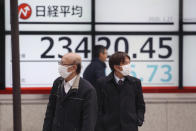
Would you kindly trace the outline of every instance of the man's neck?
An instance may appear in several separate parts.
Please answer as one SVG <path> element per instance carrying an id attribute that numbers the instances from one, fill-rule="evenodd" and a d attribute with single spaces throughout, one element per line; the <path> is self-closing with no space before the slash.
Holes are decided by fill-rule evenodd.
<path id="1" fill-rule="evenodd" d="M 104 62 L 99 56 L 98 59 L 99 60 L 104 63 Z"/>
<path id="2" fill-rule="evenodd" d="M 124 76 L 120 73 L 116 71 L 114 71 L 114 74 L 120 79 L 124 78 Z"/>

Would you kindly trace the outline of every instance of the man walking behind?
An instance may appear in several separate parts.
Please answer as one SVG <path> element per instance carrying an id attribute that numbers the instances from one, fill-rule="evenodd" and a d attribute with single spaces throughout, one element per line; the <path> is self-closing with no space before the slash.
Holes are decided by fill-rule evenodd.
<path id="1" fill-rule="evenodd" d="M 94 57 L 92 61 L 85 70 L 83 76 L 83 78 L 87 80 L 94 86 L 95 86 L 95 84 L 98 79 L 106 76 L 105 73 L 106 66 L 105 62 L 107 57 L 107 51 L 105 47 L 101 45 L 98 45 L 94 47 L 94 52 L 93 57 Z"/>

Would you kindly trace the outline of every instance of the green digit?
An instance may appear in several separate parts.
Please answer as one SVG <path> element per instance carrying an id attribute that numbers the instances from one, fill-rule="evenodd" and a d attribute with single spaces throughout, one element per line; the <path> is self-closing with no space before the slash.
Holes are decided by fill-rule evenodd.
<path id="1" fill-rule="evenodd" d="M 167 79 L 161 79 L 163 78 L 159 79 L 163 82 L 167 82 L 171 81 L 172 77 L 171 70 L 171 66 L 169 65 L 162 65 L 161 68 L 168 68 L 166 69 L 168 70 L 163 73 L 166 74 L 168 76 Z"/>
<path id="2" fill-rule="evenodd" d="M 158 65 L 147 65 L 147 68 L 153 68 L 153 70 L 150 77 L 148 81 L 151 82 L 153 79 L 157 71 L 158 67 Z"/>

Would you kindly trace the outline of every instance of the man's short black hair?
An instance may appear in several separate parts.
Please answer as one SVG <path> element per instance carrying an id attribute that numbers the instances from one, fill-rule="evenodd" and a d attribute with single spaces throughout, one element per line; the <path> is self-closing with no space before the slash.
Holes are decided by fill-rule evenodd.
<path id="1" fill-rule="evenodd" d="M 127 53 L 123 52 L 117 52 L 115 53 L 111 56 L 110 55 L 109 61 L 109 65 L 112 71 L 114 71 L 114 65 L 120 65 L 121 61 L 123 64 L 125 61 L 126 56 L 128 58 L 129 58 L 130 61 L 130 57 Z"/>
<path id="2" fill-rule="evenodd" d="M 104 53 L 104 52 L 106 48 L 105 46 L 101 45 L 98 45 L 94 46 L 93 52 L 93 56 L 94 58 L 98 58 L 100 53 Z"/>

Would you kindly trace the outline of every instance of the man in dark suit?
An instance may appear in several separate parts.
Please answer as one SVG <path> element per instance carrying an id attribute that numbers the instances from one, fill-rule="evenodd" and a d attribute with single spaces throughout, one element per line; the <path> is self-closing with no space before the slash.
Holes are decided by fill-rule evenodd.
<path id="1" fill-rule="evenodd" d="M 92 85 L 87 81 L 81 78 L 79 74 L 81 69 L 81 57 L 78 55 L 74 53 L 68 53 L 63 56 L 61 61 L 59 64 L 59 74 L 62 76 L 55 80 L 49 98 L 49 102 L 47 108 L 43 127 L 43 131 L 94 131 L 95 123 L 96 125 L 97 113 L 97 100 L 96 91 Z"/>
<path id="2" fill-rule="evenodd" d="M 140 80 L 131 76 L 129 76 L 130 74 L 130 58 L 126 53 L 122 52 L 117 52 L 110 57 L 109 62 L 110 67 L 112 71 L 106 78 L 102 78 L 97 81 L 96 87 L 98 98 L 98 111 L 99 111 L 97 124 L 96 127 L 96 131 L 138 131 L 138 126 L 142 126 L 144 119 L 145 107 L 145 103 L 143 97 L 142 89 Z"/>
<path id="3" fill-rule="evenodd" d="M 94 47 L 93 57 L 92 61 L 85 70 L 83 76 L 83 78 L 87 80 L 94 86 L 95 86 L 95 83 L 99 78 L 107 76 L 105 74 L 106 63 L 105 65 L 105 63 L 107 56 L 107 51 L 105 47 L 101 45 L 98 45 Z"/>

